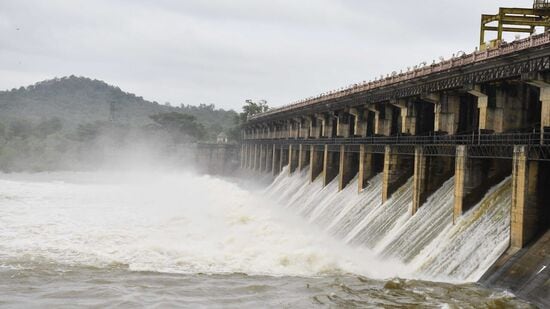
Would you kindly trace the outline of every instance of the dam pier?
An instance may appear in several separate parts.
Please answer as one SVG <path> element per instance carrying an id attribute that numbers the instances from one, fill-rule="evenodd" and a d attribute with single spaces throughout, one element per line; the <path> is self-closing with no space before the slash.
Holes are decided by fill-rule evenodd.
<path id="1" fill-rule="evenodd" d="M 511 175 L 513 184 L 511 246 L 518 249 L 522 248 L 537 235 L 549 227 L 548 189 L 550 172 L 550 32 L 488 49 L 375 81 L 328 93 L 250 117 L 242 131 L 241 168 L 276 175 L 287 165 L 290 173 L 309 167 L 310 182 L 321 176 L 325 186 L 337 177 L 339 190 L 344 189 L 355 176 L 359 179 L 358 191 L 363 190 L 371 177 L 379 172 L 383 173 L 382 203 L 412 176 L 413 182 L 412 215 L 418 210 L 432 193 L 451 177 L 455 176 L 454 213 L 455 220 L 479 201 L 490 188 Z"/>
<path id="2" fill-rule="evenodd" d="M 254 173 L 278 175 L 283 171 L 291 174 L 307 170 L 309 182 L 320 181 L 324 187 L 336 180 L 338 190 L 342 191 L 353 183 L 359 193 L 367 189 L 372 178 L 381 173 L 382 185 L 379 201 L 382 206 L 402 187 L 412 180 L 412 206 L 409 213 L 413 218 L 431 196 L 448 181 L 453 179 L 452 225 L 456 223 L 467 211 L 478 205 L 493 187 L 511 177 L 511 196 L 509 246 L 506 252 L 485 275 L 485 282 L 493 286 L 507 288 L 539 304 L 548 304 L 547 290 L 537 273 L 539 284 L 528 284 L 540 269 L 545 270 L 549 261 L 547 245 L 550 238 L 550 98 L 550 31 L 509 43 L 488 44 L 470 54 L 459 54 L 450 59 L 392 74 L 374 81 L 356 84 L 251 116 L 243 126 L 240 154 L 240 168 Z M 523 256 L 537 256 L 519 267 L 518 252 Z M 550 280 L 550 271 L 541 271 L 545 279 Z M 521 287 L 511 282 L 524 282 Z M 531 247 L 538 251 L 526 253 Z"/>

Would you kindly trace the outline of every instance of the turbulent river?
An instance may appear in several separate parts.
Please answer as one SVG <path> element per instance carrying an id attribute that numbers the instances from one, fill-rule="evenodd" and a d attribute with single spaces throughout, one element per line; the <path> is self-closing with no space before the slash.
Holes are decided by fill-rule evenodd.
<path id="1" fill-rule="evenodd" d="M 411 182 L 406 183 L 386 204 L 380 205 L 381 175 L 374 177 L 363 192 L 358 193 L 356 180 L 340 193 L 335 182 L 323 188 L 320 182 L 308 183 L 306 172 L 289 175 L 286 170 L 266 188 L 253 189 L 229 180 L 183 172 L 147 172 L 0 174 L 0 306 L 28 308 L 37 307 L 134 307 L 138 306 L 251 308 L 368 307 L 489 308 L 530 307 L 507 292 L 485 289 L 474 283 L 506 248 L 509 234 L 510 180 L 506 180 L 492 189 L 482 201 L 453 226 L 452 221 L 453 180 L 449 180 L 431 197 L 415 216 L 410 216 Z"/>

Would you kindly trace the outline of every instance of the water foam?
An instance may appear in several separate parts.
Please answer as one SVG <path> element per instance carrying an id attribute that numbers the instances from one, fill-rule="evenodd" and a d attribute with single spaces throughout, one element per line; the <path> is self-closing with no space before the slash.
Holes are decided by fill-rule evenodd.
<path id="1" fill-rule="evenodd" d="M 413 217 L 412 212 L 412 178 L 404 185 L 384 204 L 380 204 L 382 178 L 380 174 L 371 179 L 367 188 L 357 194 L 357 177 L 343 191 L 337 192 L 337 178 L 324 188 L 318 179 L 310 184 L 304 171 L 288 176 L 286 169 L 266 191 L 269 196 L 282 196 L 276 202 L 288 209 L 293 209 L 312 223 L 354 247 L 367 248 L 371 254 L 369 258 L 373 261 L 388 260 L 397 265 L 404 265 L 399 275 L 404 277 L 457 282 L 477 281 L 483 274 L 506 249 L 508 245 L 511 200 L 510 181 L 507 179 L 490 190 L 482 201 L 465 214 L 453 226 L 454 177 L 450 178 L 435 192 L 431 195 Z"/>
<path id="2" fill-rule="evenodd" d="M 412 217 L 411 212 L 412 183 L 411 179 L 385 203 L 380 203 L 382 176 L 377 175 L 369 181 L 368 187 L 358 193 L 356 177 L 344 190 L 337 192 L 337 178 L 324 188 L 320 177 L 310 183 L 307 169 L 290 175 L 285 168 L 268 188 L 257 194 L 230 182 L 212 177 L 178 173 L 65 173 L 0 176 L 0 264 L 10 267 L 27 260 L 100 267 L 127 265 L 130 269 L 182 273 L 233 273 L 308 276 L 338 272 L 349 272 L 376 278 L 401 277 L 451 281 L 476 281 L 508 246 L 511 189 L 509 178 L 493 188 L 482 201 L 452 225 L 454 178 L 447 180 Z"/>
<path id="3" fill-rule="evenodd" d="M 335 239 L 328 237 L 321 231 L 288 211 L 276 206 L 270 201 L 226 181 L 211 177 L 176 173 L 171 174 L 53 173 L 55 174 L 0 176 L 0 263 L 13 265 L 29 261 L 100 267 L 126 266 L 132 270 L 186 273 L 234 273 L 305 276 L 333 273 L 357 273 L 375 277 L 396 276 L 400 268 L 386 266 L 382 263 L 372 269 L 373 262 L 367 262 L 372 253 L 363 248 L 352 248 Z M 311 186 L 289 186 L 292 177 L 277 180 L 283 184 L 279 190 L 302 190 Z M 289 194 L 280 194 L 279 199 L 288 199 Z M 295 180 L 300 182 L 305 175 L 297 175 Z M 272 186 L 272 191 L 277 191 L 277 181 Z"/>

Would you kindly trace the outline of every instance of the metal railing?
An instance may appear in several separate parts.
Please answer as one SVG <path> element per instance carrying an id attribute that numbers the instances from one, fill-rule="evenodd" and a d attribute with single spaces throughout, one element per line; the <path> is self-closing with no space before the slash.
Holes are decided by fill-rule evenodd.
<path id="1" fill-rule="evenodd" d="M 550 8 L 550 1 L 546 0 L 535 0 L 534 3 L 533 8 L 536 9 L 545 9 Z"/>
<path id="2" fill-rule="evenodd" d="M 550 145 L 550 133 L 541 134 L 536 132 L 531 133 L 515 133 L 493 134 L 477 134 L 477 133 L 458 135 L 445 135 L 411 136 L 402 135 L 390 136 L 354 137 L 344 138 L 328 138 L 324 137 L 318 138 L 276 138 L 268 139 L 262 138 L 245 140 L 245 142 L 268 142 L 276 144 L 291 144 L 295 143 L 310 144 L 334 144 L 357 145 L 498 145 L 503 146 L 526 145 Z"/>
<path id="3" fill-rule="evenodd" d="M 363 92 L 368 91 L 414 79 L 460 67 L 510 54 L 519 51 L 548 44 L 550 43 L 550 31 L 545 33 L 531 36 L 527 38 L 509 43 L 504 42 L 497 48 L 478 51 L 468 54 L 463 54 L 455 56 L 450 59 L 429 65 L 425 65 L 406 72 L 396 73 L 374 81 L 367 82 L 365 81 L 335 90 L 326 92 L 316 96 L 311 97 L 277 108 L 272 109 L 266 112 L 250 116 L 248 120 L 252 120 L 302 107 L 319 104 L 331 99 L 336 99 Z"/>

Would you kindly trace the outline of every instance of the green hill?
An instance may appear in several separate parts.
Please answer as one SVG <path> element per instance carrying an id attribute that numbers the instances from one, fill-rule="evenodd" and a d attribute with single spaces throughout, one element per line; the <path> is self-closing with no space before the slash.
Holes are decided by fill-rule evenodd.
<path id="1" fill-rule="evenodd" d="M 193 115 L 207 130 L 207 139 L 212 140 L 216 134 L 222 131 L 227 131 L 234 126 L 234 119 L 238 113 L 231 110 L 216 109 L 214 105 L 206 105 L 173 107 L 148 101 L 134 94 L 123 91 L 102 81 L 81 77 L 70 76 L 43 81 L 30 86 L 0 92 L 0 123 L 7 123 L 11 121 L 21 119 L 36 123 L 54 118 L 60 119 L 65 129 L 72 129 L 82 124 L 98 122 L 112 122 L 116 124 L 139 127 L 153 123 L 150 116 L 161 113 L 176 112 Z"/>

